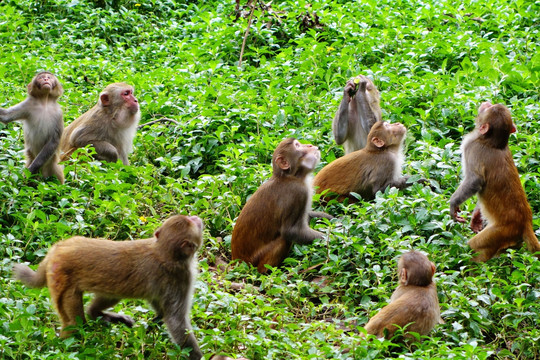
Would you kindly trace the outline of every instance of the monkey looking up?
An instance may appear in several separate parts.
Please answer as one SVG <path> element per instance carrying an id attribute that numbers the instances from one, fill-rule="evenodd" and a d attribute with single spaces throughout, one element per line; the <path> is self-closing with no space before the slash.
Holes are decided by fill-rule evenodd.
<path id="1" fill-rule="evenodd" d="M 398 269 L 399 285 L 391 296 L 390 303 L 379 311 L 365 326 L 367 333 L 380 337 L 385 336 L 388 340 L 393 336 L 398 327 L 402 328 L 407 326 L 405 332 L 415 332 L 421 335 L 427 335 L 437 323 L 443 323 L 441 318 L 436 286 L 432 279 L 436 269 L 434 264 L 422 253 L 415 251 L 411 251 L 402 255 L 398 262 Z M 386 337 L 383 330 L 387 331 Z"/>
<path id="2" fill-rule="evenodd" d="M 450 214 L 454 220 L 463 223 L 467 221 L 458 215 L 460 205 L 466 200 L 476 194 L 478 198 L 478 203 L 472 217 L 471 228 L 478 234 L 469 240 L 468 244 L 477 254 L 472 260 L 479 262 L 488 260 L 498 255 L 508 248 L 519 247 L 525 240 L 528 250 L 534 253 L 540 251 L 540 245 L 532 227 L 532 212 L 522 185 L 508 145 L 509 137 L 516 129 L 511 117 L 510 111 L 502 104 L 493 105 L 489 102 L 484 102 L 479 108 L 474 131 L 466 135 L 461 146 L 462 152 L 462 166 L 465 178 L 450 199 Z M 487 227 L 483 228 L 483 221 L 482 214 L 487 220 Z"/>
<path id="3" fill-rule="evenodd" d="M 323 234 L 310 228 L 308 217 L 323 217 L 329 219 L 333 217 L 325 213 L 311 211 L 312 193 L 310 175 L 320 159 L 320 154 L 318 148 L 312 145 L 301 145 L 296 139 L 290 138 L 282 141 L 275 150 L 272 159 L 273 173 L 271 178 L 257 189 L 255 193 L 250 197 L 239 215 L 233 230 L 231 242 L 232 258 L 242 260 L 253 265 L 263 274 L 267 271 L 266 264 L 276 267 L 287 257 L 293 243 L 308 244 L 318 238 L 323 238 Z"/>
<path id="4" fill-rule="evenodd" d="M 368 77 L 360 75 L 348 81 L 347 82 L 343 93 L 343 97 L 332 124 L 332 128 L 335 140 L 338 145 L 344 144 L 345 155 L 365 147 L 370 129 L 377 121 L 381 121 L 382 115 L 380 104 L 380 96 L 376 87 Z"/>
<path id="5" fill-rule="evenodd" d="M 133 87 L 124 83 L 114 83 L 107 86 L 100 95 L 97 104 L 70 124 L 64 131 L 61 143 L 61 149 L 63 153 L 62 160 L 67 160 L 76 149 L 92 144 L 97 154 L 96 159 L 115 163 L 119 158 L 125 166 L 129 164 L 128 155 L 133 149 L 133 141 L 140 118 L 139 105 L 137 100 L 134 96 L 134 91 Z"/>
<path id="6" fill-rule="evenodd" d="M 316 192 L 320 193 L 327 189 L 338 197 L 338 202 L 348 198 L 350 203 L 358 201 L 351 193 L 356 193 L 366 200 L 373 199 L 378 191 L 384 191 L 387 187 L 392 186 L 401 189 L 413 185 L 407 182 L 408 176 L 401 176 L 401 168 L 403 157 L 401 148 L 407 129 L 400 123 L 378 122 L 373 125 L 369 133 L 367 145 L 362 149 L 348 154 L 329 163 L 315 176 L 313 184 L 316 188 Z M 417 182 L 428 183 L 426 179 L 421 179 Z M 332 194 L 326 194 L 324 199 L 331 198 Z"/>
<path id="7" fill-rule="evenodd" d="M 14 264 L 14 277 L 31 287 L 48 287 L 52 299 L 62 323 L 61 336 L 66 337 L 71 333 L 65 327 L 76 324 L 77 316 L 85 321 L 82 293 L 86 291 L 96 294 L 87 311 L 89 317 L 93 319 L 99 318 L 108 322 L 120 322 L 132 327 L 134 321 L 129 316 L 103 311 L 117 304 L 122 298 L 144 298 L 152 305 L 158 316 L 163 319 L 174 342 L 183 347 L 193 348 L 188 359 L 199 360 L 203 355 L 191 330 L 190 312 L 197 269 L 196 251 L 202 246 L 202 222 L 198 217 L 177 215 L 168 219 L 161 227 L 157 229 L 153 238 L 131 241 L 116 241 L 79 237 L 75 237 L 59 242 L 52 247 L 35 272 L 24 264 Z"/>
<path id="8" fill-rule="evenodd" d="M 63 167 L 58 165 L 59 159 L 58 149 L 64 126 L 62 109 L 57 102 L 58 98 L 63 94 L 63 87 L 56 77 L 48 71 L 38 73 L 27 86 L 28 95 L 26 99 L 20 103 L 7 109 L 0 108 L 0 122 L 7 123 L 17 120 L 21 120 L 23 124 L 23 129 L 25 146 L 26 166 L 31 173 L 35 174 L 41 171 L 43 177 L 55 176 L 63 185 L 64 181 Z"/>

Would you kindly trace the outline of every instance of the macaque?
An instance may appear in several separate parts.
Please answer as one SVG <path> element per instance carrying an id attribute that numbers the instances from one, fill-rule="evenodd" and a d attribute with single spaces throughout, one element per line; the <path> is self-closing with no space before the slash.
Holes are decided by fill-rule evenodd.
<path id="1" fill-rule="evenodd" d="M 273 174 L 271 178 L 257 189 L 255 193 L 248 199 L 237 220 L 232 235 L 231 246 L 233 259 L 240 259 L 255 266 L 261 274 L 267 272 L 266 264 L 275 267 L 281 264 L 288 254 L 293 243 L 308 244 L 317 238 L 322 239 L 323 234 L 310 228 L 308 217 L 323 217 L 331 220 L 332 216 L 322 212 L 314 212 L 310 210 L 312 200 L 311 174 L 320 159 L 320 153 L 317 147 L 307 144 L 300 144 L 294 137 L 282 141 L 275 150 L 272 158 Z"/>
<path id="2" fill-rule="evenodd" d="M 14 277 L 31 287 L 48 287 L 53 302 L 62 322 L 61 337 L 69 336 L 71 331 L 65 327 L 75 325 L 77 316 L 85 321 L 82 293 L 86 291 L 96 294 L 87 310 L 88 316 L 92 319 L 100 318 L 107 322 L 121 322 L 131 327 L 135 323 L 129 316 L 102 311 L 115 305 L 123 298 L 139 298 L 146 299 L 156 311 L 158 317 L 163 319 L 174 342 L 183 347 L 192 347 L 189 360 L 198 360 L 203 356 L 191 329 L 190 311 L 197 268 L 196 252 L 202 246 L 202 221 L 196 216 L 187 216 L 177 215 L 166 220 L 162 226 L 156 230 L 153 238 L 131 241 L 116 241 L 78 237 L 74 237 L 57 243 L 50 250 L 35 272 L 25 265 L 21 264 L 14 265 Z"/>
<path id="3" fill-rule="evenodd" d="M 483 102 L 479 108 L 475 129 L 470 134 L 466 135 L 461 146 L 462 154 L 462 166 L 465 178 L 450 199 L 450 214 L 454 220 L 463 223 L 467 221 L 458 215 L 460 205 L 466 200 L 476 194 L 478 198 L 478 203 L 472 217 L 471 226 L 474 232 L 480 232 L 469 240 L 468 244 L 478 254 L 472 259 L 477 262 L 486 261 L 498 255 L 508 248 L 519 247 L 524 240 L 530 252 L 540 252 L 540 245 L 532 227 L 532 212 L 522 185 L 508 145 L 509 136 L 516 130 L 509 111 L 504 105 L 498 104 L 493 105 L 489 102 Z M 487 219 L 487 225 L 484 229 L 482 214 Z"/>
<path id="4" fill-rule="evenodd" d="M 67 160 L 76 149 L 90 145 L 94 147 L 97 159 L 110 162 L 116 162 L 119 158 L 124 165 L 129 165 L 128 155 L 133 149 L 133 141 L 140 118 L 139 105 L 133 93 L 133 87 L 124 83 L 114 83 L 107 86 L 99 96 L 97 104 L 70 124 L 64 131 L 61 143 L 61 149 L 63 153 L 62 160 Z"/>
<path id="5" fill-rule="evenodd" d="M 17 120 L 21 120 L 23 124 L 23 129 L 25 146 L 26 166 L 33 175 L 39 172 L 45 177 L 54 176 L 63 184 L 64 180 L 63 167 L 58 165 L 59 159 L 58 149 L 64 126 L 62 109 L 56 101 L 63 93 L 63 88 L 56 76 L 49 72 L 44 71 L 38 73 L 27 86 L 28 95 L 26 99 L 20 103 L 7 109 L 0 108 L 0 122 L 7 123 Z"/>
<path id="6" fill-rule="evenodd" d="M 402 145 L 407 129 L 400 123 L 378 122 L 373 125 L 368 136 L 368 142 L 365 148 L 355 151 L 335 160 L 327 165 L 315 176 L 313 184 L 316 188 L 316 192 L 320 193 L 327 189 L 336 196 L 340 202 L 347 198 L 351 203 L 358 201 L 351 193 L 356 193 L 366 200 L 373 199 L 378 190 L 383 191 L 390 186 L 401 189 L 413 185 L 407 182 L 409 176 L 401 176 L 401 168 L 403 160 Z M 426 179 L 421 179 L 417 182 L 427 183 Z M 325 194 L 324 198 L 330 198 L 331 194 Z"/>
<path id="7" fill-rule="evenodd" d="M 370 129 L 377 121 L 381 121 L 382 117 L 379 92 L 371 80 L 367 76 L 360 75 L 346 82 L 342 100 L 336 113 L 332 126 L 335 141 L 339 145 L 343 144 L 346 154 L 359 150 L 365 147 Z"/>
<path id="8" fill-rule="evenodd" d="M 389 304 L 381 309 L 365 326 L 367 333 L 379 337 L 386 336 L 387 340 L 393 336 L 398 327 L 402 328 L 406 327 L 405 332 L 415 332 L 421 335 L 426 335 L 433 329 L 436 324 L 443 323 L 441 318 L 436 286 L 432 279 L 436 269 L 434 264 L 422 253 L 415 251 L 411 251 L 402 255 L 398 262 L 399 285 L 392 295 Z M 386 328 L 387 334 L 383 333 Z"/>

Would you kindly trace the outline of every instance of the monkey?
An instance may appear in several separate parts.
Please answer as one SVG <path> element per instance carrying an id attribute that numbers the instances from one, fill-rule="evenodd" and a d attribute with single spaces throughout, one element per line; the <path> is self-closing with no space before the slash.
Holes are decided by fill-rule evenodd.
<path id="1" fill-rule="evenodd" d="M 233 230 L 231 242 L 232 259 L 240 259 L 255 266 L 260 273 L 267 273 L 266 264 L 275 267 L 279 266 L 289 253 L 293 243 L 306 244 L 312 243 L 316 238 L 323 239 L 323 234 L 309 227 L 308 217 L 314 217 L 332 219 L 331 215 L 321 212 L 311 211 L 312 194 L 311 179 L 311 174 L 320 159 L 320 153 L 317 147 L 309 144 L 302 144 L 294 138 L 283 139 L 273 153 L 272 162 L 273 172 L 271 178 L 259 187 L 254 194 L 250 197 L 241 211 Z"/>
<path id="2" fill-rule="evenodd" d="M 100 94 L 97 104 L 66 127 L 61 141 L 62 161 L 67 160 L 76 149 L 92 144 L 97 154 L 96 159 L 115 163 L 119 158 L 124 165 L 129 165 L 128 155 L 133 149 L 133 141 L 140 118 L 140 114 L 138 101 L 135 97 L 133 87 L 125 83 L 114 83 L 107 86 Z"/>
<path id="3" fill-rule="evenodd" d="M 343 97 L 332 124 L 332 128 L 335 140 L 338 145 L 344 144 L 345 155 L 365 147 L 370 129 L 376 122 L 382 120 L 382 114 L 380 106 L 380 96 L 376 87 L 368 77 L 360 75 L 348 81 L 347 82 L 343 93 Z"/>
<path id="4" fill-rule="evenodd" d="M 63 166 L 59 165 L 59 146 L 64 126 L 62 109 L 57 102 L 58 98 L 63 94 L 63 87 L 55 75 L 47 71 L 42 71 L 37 74 L 27 86 L 28 97 L 20 103 L 7 109 L 0 108 L 0 121 L 6 124 L 16 120 L 21 120 L 23 124 L 24 141 L 25 145 L 26 166 L 32 175 L 41 172 L 44 178 L 55 176 L 63 185 L 64 181 Z"/>
<path id="5" fill-rule="evenodd" d="M 348 199 L 351 204 L 358 200 L 351 193 L 356 193 L 366 200 L 370 200 L 374 198 L 377 191 L 384 191 L 389 185 L 401 189 L 413 185 L 407 181 L 410 177 L 401 175 L 401 168 L 403 160 L 402 145 L 406 132 L 405 126 L 400 123 L 391 123 L 378 121 L 374 124 L 369 133 L 367 146 L 362 149 L 355 151 L 333 161 L 322 168 L 315 177 L 313 183 L 318 194 L 328 189 L 331 194 L 323 194 L 323 202 L 333 195 L 337 195 L 338 202 Z M 427 179 L 421 179 L 417 181 L 428 185 Z"/>
<path id="6" fill-rule="evenodd" d="M 444 323 L 440 316 L 440 310 L 436 286 L 432 279 L 436 269 L 435 265 L 423 253 L 413 250 L 402 255 L 398 262 L 398 269 L 399 285 L 391 296 L 390 303 L 381 309 L 364 327 L 367 333 L 379 337 L 385 336 L 384 329 L 388 330 L 385 338 L 390 339 L 398 328 L 406 327 L 405 332 L 415 332 L 421 335 L 426 335 L 439 323 Z"/>
<path id="7" fill-rule="evenodd" d="M 458 215 L 461 203 L 476 194 L 479 201 L 472 217 L 471 227 L 477 234 L 468 241 L 469 246 L 475 251 L 476 255 L 472 260 L 476 262 L 484 262 L 502 253 L 505 249 L 518 247 L 525 241 L 528 250 L 534 253 L 540 251 L 540 245 L 532 227 L 532 213 L 524 190 L 520 181 L 518 171 L 514 163 L 508 144 L 510 134 L 516 131 L 510 112 L 504 105 L 484 102 L 479 107 L 474 130 L 465 136 L 461 145 L 464 179 L 450 198 L 450 215 L 455 221 L 463 223 L 467 221 L 463 217 Z M 483 215 L 487 221 L 487 227 L 483 227 Z"/>
<path id="8" fill-rule="evenodd" d="M 129 316 L 102 311 L 115 305 L 123 298 L 139 298 L 146 299 L 156 311 L 157 317 L 163 319 L 174 342 L 181 346 L 192 347 L 189 360 L 198 360 L 203 356 L 191 329 L 190 312 L 197 267 L 196 251 L 202 246 L 202 220 L 196 216 L 175 215 L 166 220 L 155 232 L 153 238 L 131 241 L 115 241 L 103 239 L 94 239 L 77 236 L 59 242 L 52 247 L 35 272 L 26 265 L 14 264 L 14 277 L 33 288 L 48 287 L 53 302 L 62 322 L 61 337 L 67 337 L 73 332 L 66 327 L 76 324 L 77 317 L 85 321 L 82 294 L 86 291 L 96 294 L 86 312 L 91 319 L 100 318 L 107 322 L 123 323 L 131 327 L 135 323 Z"/>

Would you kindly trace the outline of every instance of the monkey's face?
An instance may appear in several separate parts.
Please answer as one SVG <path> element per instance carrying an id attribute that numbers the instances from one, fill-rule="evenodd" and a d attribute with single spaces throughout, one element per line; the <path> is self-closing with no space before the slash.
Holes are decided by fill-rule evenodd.
<path id="1" fill-rule="evenodd" d="M 35 85 L 40 89 L 46 89 L 50 90 L 54 88 L 56 85 L 56 79 L 53 74 L 47 73 L 41 73 L 35 77 Z"/>
<path id="2" fill-rule="evenodd" d="M 310 144 L 300 144 L 296 139 L 293 144 L 297 153 L 299 154 L 299 163 L 301 167 L 308 171 L 312 172 L 320 160 L 320 152 L 317 147 Z"/>
<path id="3" fill-rule="evenodd" d="M 134 91 L 132 87 L 126 87 L 128 88 L 121 89 L 120 94 L 121 98 L 123 99 L 124 105 L 131 113 L 137 113 L 139 110 L 139 106 L 138 101 L 135 97 L 134 95 Z"/>

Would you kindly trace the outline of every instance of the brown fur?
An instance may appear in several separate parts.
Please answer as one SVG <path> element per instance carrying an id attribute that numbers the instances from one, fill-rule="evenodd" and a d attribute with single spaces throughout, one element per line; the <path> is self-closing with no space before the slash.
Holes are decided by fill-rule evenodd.
<path id="1" fill-rule="evenodd" d="M 473 215 L 471 226 L 474 231 L 481 231 L 467 243 L 478 253 L 473 261 L 486 261 L 498 255 L 506 249 L 519 246 L 525 241 L 528 249 L 533 252 L 540 252 L 540 245 L 532 227 L 532 213 L 525 193 L 520 181 L 517 169 L 514 164 L 512 155 L 508 147 L 508 141 L 510 133 L 515 131 L 510 112 L 505 106 L 500 104 L 492 105 L 488 102 L 481 104 L 476 122 L 475 130 L 466 136 L 462 145 L 464 176 L 463 181 L 450 199 L 450 213 L 456 221 L 465 222 L 465 219 L 458 215 L 460 205 L 466 200 L 476 194 L 478 198 L 478 205 Z M 483 228 L 482 215 L 487 219 L 487 227 Z"/>
<path id="2" fill-rule="evenodd" d="M 426 256 L 419 252 L 411 251 L 403 255 L 398 262 L 399 285 L 392 295 L 390 303 L 382 309 L 365 325 L 367 333 L 380 337 L 384 336 L 384 330 L 387 330 L 387 338 L 391 338 L 397 329 L 406 327 L 406 332 L 415 332 L 421 335 L 427 335 L 435 325 L 442 322 L 436 287 L 432 279 L 436 267 Z M 407 338 L 413 338 L 410 334 Z"/>
<path id="3" fill-rule="evenodd" d="M 55 176 L 63 185 L 64 181 L 63 167 L 59 165 L 59 145 L 63 129 L 63 112 L 56 100 L 63 94 L 63 87 L 56 77 L 48 71 L 44 71 L 37 74 L 27 86 L 28 96 L 23 102 L 7 109 L 0 109 L 0 122 L 7 123 L 17 120 L 22 120 L 25 143 L 26 166 L 32 174 L 41 172 L 44 177 Z"/>
<path id="4" fill-rule="evenodd" d="M 318 149 L 311 145 L 303 145 L 293 138 L 282 141 L 275 150 L 272 161 L 273 167 L 273 174 L 270 180 L 264 183 L 249 199 L 240 213 L 233 231 L 231 245 L 233 259 L 240 259 L 253 265 L 262 273 L 266 272 L 265 264 L 275 267 L 281 264 L 288 254 L 294 242 L 302 244 L 311 243 L 314 239 L 323 237 L 322 233 L 309 228 L 308 216 L 332 218 L 328 214 L 310 211 L 312 194 L 311 185 L 306 181 L 319 160 L 320 156 Z"/>
<path id="5" fill-rule="evenodd" d="M 406 131 L 405 127 L 399 123 L 391 124 L 384 122 L 378 122 L 373 125 L 368 136 L 368 143 L 365 148 L 355 151 L 335 160 L 326 166 L 315 176 L 313 184 L 318 194 L 326 190 L 338 196 L 339 202 L 347 198 L 352 202 L 358 201 L 351 193 L 356 193 L 366 200 L 373 199 L 377 191 L 383 191 L 391 185 L 400 189 L 413 185 L 407 182 L 408 177 L 401 176 L 402 153 L 401 147 Z M 427 182 L 424 178 L 418 182 Z M 331 198 L 331 193 L 324 198 Z"/>
<path id="6" fill-rule="evenodd" d="M 131 327 L 134 321 L 128 316 L 102 311 L 113 306 L 123 298 L 140 298 L 148 300 L 159 316 L 163 318 L 174 341 L 179 345 L 191 347 L 190 360 L 200 359 L 202 355 L 195 338 L 191 332 L 190 313 L 194 282 L 196 275 L 196 253 L 202 244 L 202 222 L 197 216 L 189 217 L 178 215 L 170 218 L 157 230 L 153 238 L 131 241 L 116 241 L 79 237 L 75 237 L 59 242 L 52 247 L 43 261 L 39 265 L 37 272 L 32 271 L 28 266 L 21 264 L 14 265 L 14 273 L 16 278 L 31 287 L 48 287 L 54 304 L 62 322 L 62 336 L 69 336 L 70 330 L 65 327 L 75 325 L 77 316 L 85 320 L 82 294 L 86 291 L 94 293 L 94 298 L 88 309 L 88 314 L 93 320 L 99 317 L 108 322 L 122 322 Z"/>
<path id="7" fill-rule="evenodd" d="M 61 140 L 62 161 L 68 159 L 75 150 L 91 144 L 95 149 L 99 160 L 114 162 L 120 159 L 124 165 L 129 165 L 128 155 L 132 150 L 133 139 L 135 135 L 140 116 L 138 101 L 133 94 L 133 87 L 124 83 L 114 83 L 107 86 L 102 92 L 96 105 L 71 123 L 65 130 Z"/>

